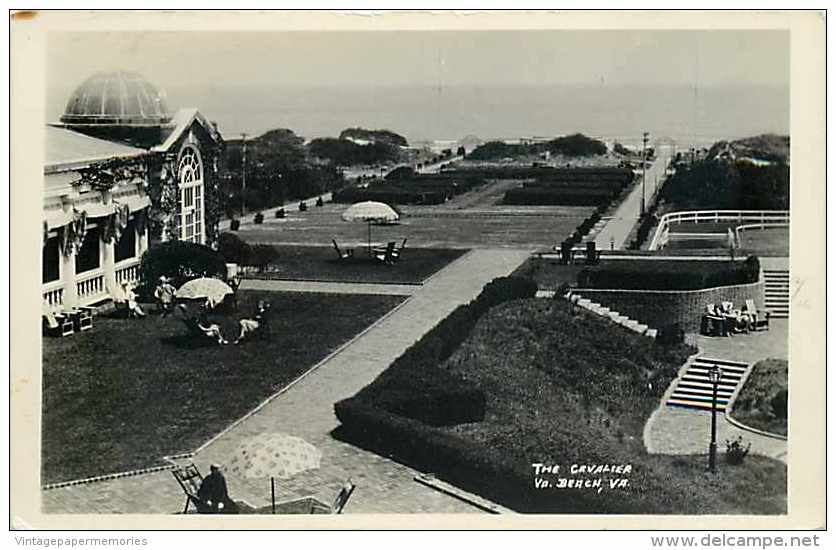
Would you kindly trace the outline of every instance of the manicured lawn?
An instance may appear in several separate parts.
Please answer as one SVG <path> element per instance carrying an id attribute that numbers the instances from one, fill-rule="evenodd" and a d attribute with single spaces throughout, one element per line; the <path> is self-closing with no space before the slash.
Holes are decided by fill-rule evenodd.
<path id="1" fill-rule="evenodd" d="M 772 406 L 772 400 L 779 393 L 788 389 L 788 364 L 787 360 L 767 359 L 756 364 L 736 399 L 731 413 L 732 417 L 744 424 L 760 430 L 787 436 L 788 430 L 786 415 L 776 415 Z"/>
<path id="2" fill-rule="evenodd" d="M 161 319 L 155 314 L 139 321 L 96 317 L 93 330 L 62 339 L 44 338 L 43 349 L 42 483 L 49 483 L 158 465 L 162 456 L 190 451 L 246 413 L 401 302 L 402 297 L 240 291 L 238 315 L 214 316 L 229 339 L 237 335 L 237 319 L 246 316 L 259 298 L 270 300 L 274 314 L 264 339 L 224 346 L 188 336 L 183 323 L 172 317 Z"/>
<path id="3" fill-rule="evenodd" d="M 705 457 L 674 457 L 646 454 L 642 438 L 643 426 L 678 369 L 693 350 L 683 346 L 665 349 L 642 337 L 583 312 L 572 316 L 565 302 L 533 299 L 511 302 L 493 309 L 482 319 L 466 341 L 447 362 L 446 367 L 485 391 L 487 406 L 485 421 L 450 428 L 455 434 L 494 449 L 524 465 L 534 463 L 559 464 L 566 468 L 573 464 L 632 464 L 628 488 L 587 495 L 594 502 L 598 499 L 601 510 L 643 513 L 743 513 L 770 514 L 786 512 L 786 468 L 781 462 L 750 456 L 742 466 L 722 465 L 716 477 L 705 472 Z M 647 389 L 648 376 L 653 378 L 653 389 Z"/>
<path id="4" fill-rule="evenodd" d="M 558 243 L 569 234 L 594 211 L 592 207 L 526 207 L 492 206 L 458 209 L 456 201 L 436 206 L 400 206 L 403 215 L 398 225 L 372 227 L 372 241 L 383 242 L 408 240 L 408 248 L 468 248 L 513 246 L 535 249 L 545 247 L 549 248 Z M 331 240 L 336 239 L 338 243 L 364 243 L 367 239 L 367 226 L 362 223 L 349 223 L 341 220 L 341 214 L 348 205 L 327 204 L 319 208 L 309 208 L 306 212 L 288 211 L 285 219 L 265 218 L 263 225 L 243 224 L 236 234 L 249 243 L 263 243 L 276 245 L 319 246 L 331 246 Z"/>
<path id="5" fill-rule="evenodd" d="M 349 282 L 418 284 L 445 266 L 465 253 L 467 249 L 444 249 L 410 248 L 408 241 L 401 257 L 394 265 L 386 265 L 368 256 L 368 251 L 365 247 L 355 249 L 355 257 L 347 260 L 339 260 L 335 249 L 331 247 L 307 246 L 274 246 L 278 253 L 278 260 L 264 271 L 247 275 L 254 278 L 325 281 L 334 282 Z"/>

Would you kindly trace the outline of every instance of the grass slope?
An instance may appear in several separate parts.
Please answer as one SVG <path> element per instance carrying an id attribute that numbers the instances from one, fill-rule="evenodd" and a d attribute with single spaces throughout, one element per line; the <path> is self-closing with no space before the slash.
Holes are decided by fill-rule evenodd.
<path id="1" fill-rule="evenodd" d="M 743 387 L 735 400 L 731 416 L 742 423 L 757 429 L 786 436 L 788 432 L 787 417 L 777 417 L 772 410 L 771 401 L 778 393 L 788 388 L 788 361 L 779 359 L 767 359 L 756 364 Z"/>
<path id="2" fill-rule="evenodd" d="M 237 335 L 237 319 L 250 312 L 258 299 L 270 299 L 274 312 L 268 337 L 237 345 L 220 346 L 188 337 L 183 323 L 171 317 L 161 320 L 156 314 L 140 321 L 97 317 L 93 330 L 62 339 L 43 339 L 42 483 L 50 483 L 156 465 L 163 455 L 190 451 L 280 389 L 399 303 L 402 297 L 240 291 L 238 316 L 216 317 L 227 337 Z"/>

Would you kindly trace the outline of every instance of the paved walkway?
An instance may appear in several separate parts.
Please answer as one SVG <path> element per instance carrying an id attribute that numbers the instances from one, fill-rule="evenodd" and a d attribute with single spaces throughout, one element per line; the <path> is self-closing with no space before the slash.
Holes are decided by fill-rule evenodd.
<path id="1" fill-rule="evenodd" d="M 247 290 L 263 290 L 278 291 L 350 294 L 400 295 L 407 296 L 412 295 L 419 289 L 421 285 L 362 283 L 323 282 L 311 281 L 287 280 L 253 279 L 243 279 L 240 288 Z"/>
<path id="2" fill-rule="evenodd" d="M 211 462 L 227 462 L 239 445 L 264 433 L 281 432 L 303 437 L 323 453 L 321 468 L 277 482 L 277 500 L 313 494 L 329 503 L 344 480 L 350 477 L 358 486 L 344 513 L 380 513 L 477 512 L 481 511 L 462 501 L 413 481 L 414 470 L 373 453 L 336 440 L 330 434 L 339 424 L 333 412 L 333 403 L 355 393 L 374 379 L 396 358 L 459 305 L 470 301 L 480 292 L 485 283 L 498 276 L 507 275 L 529 257 L 528 250 L 474 250 L 449 265 L 426 283 L 398 308 L 339 352 L 328 358 L 315 370 L 250 416 L 198 451 L 192 460 L 205 472 Z M 182 509 L 185 499 L 169 471 L 146 475 L 43 491 L 42 505 L 45 513 L 171 513 Z M 231 479 L 228 480 L 232 496 L 255 505 L 266 505 L 269 500 L 269 479 Z"/>
<path id="3" fill-rule="evenodd" d="M 640 180 L 627 197 L 621 204 L 608 222 L 596 236 L 595 240 L 597 249 L 604 250 L 610 250 L 611 242 L 616 250 L 623 249 L 627 238 L 638 220 L 641 208 L 642 194 L 642 185 Z M 656 191 L 656 186 L 662 183 L 671 153 L 671 147 L 659 146 L 657 160 L 646 170 L 645 181 L 645 197 L 647 207 Z"/>
<path id="4" fill-rule="evenodd" d="M 644 440 L 648 452 L 663 454 L 702 454 L 707 452 L 710 435 L 711 412 L 706 411 L 669 407 L 665 404 L 676 383 L 675 379 L 661 400 L 659 408 L 652 414 L 645 427 Z M 751 365 L 763 359 L 770 358 L 788 359 L 788 319 L 771 320 L 770 331 L 739 335 L 729 338 L 721 338 L 697 336 L 695 342 L 701 356 L 745 362 Z M 717 434 L 718 452 L 724 453 L 725 441 L 742 436 L 751 446 L 751 453 L 772 457 L 787 462 L 787 441 L 762 435 L 739 428 L 728 421 L 724 414 L 718 414 Z M 680 374 L 688 368 L 686 364 Z"/>

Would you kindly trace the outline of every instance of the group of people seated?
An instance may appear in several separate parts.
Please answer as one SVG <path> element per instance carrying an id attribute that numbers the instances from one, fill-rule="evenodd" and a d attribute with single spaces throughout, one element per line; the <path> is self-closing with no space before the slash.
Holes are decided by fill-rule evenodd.
<path id="1" fill-rule="evenodd" d="M 708 304 L 702 319 L 701 333 L 720 336 L 728 336 L 736 333 L 754 331 L 757 325 L 757 311 L 751 311 L 748 304 L 741 309 L 735 309 L 733 302 L 728 301 L 724 301 L 718 304 Z"/>
<path id="2" fill-rule="evenodd" d="M 202 306 L 197 314 L 193 314 L 185 304 L 181 303 L 175 307 L 184 323 L 191 332 L 208 337 L 222 346 L 231 343 L 223 336 L 220 324 L 211 322 L 208 318 L 208 308 Z M 265 331 L 268 320 L 268 313 L 270 309 L 270 303 L 264 300 L 259 300 L 256 308 L 252 315 L 239 320 L 239 334 L 232 344 L 238 344 L 243 341 Z"/>

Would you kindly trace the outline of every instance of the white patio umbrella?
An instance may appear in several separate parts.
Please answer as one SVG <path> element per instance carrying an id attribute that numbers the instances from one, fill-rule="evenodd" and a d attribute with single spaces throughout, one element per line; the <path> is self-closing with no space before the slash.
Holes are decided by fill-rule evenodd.
<path id="1" fill-rule="evenodd" d="M 238 449 L 227 466 L 227 471 L 232 475 L 247 478 L 270 478 L 272 510 L 275 514 L 275 478 L 286 479 L 304 471 L 319 468 L 322 454 L 316 447 L 301 438 L 282 433 L 267 433 L 245 442 Z"/>
<path id="2" fill-rule="evenodd" d="M 344 221 L 362 221 L 367 223 L 368 227 L 368 239 L 369 249 L 371 249 L 371 223 L 390 222 L 400 219 L 398 213 L 391 207 L 385 203 L 374 201 L 365 201 L 354 204 L 343 212 L 341 216 Z"/>
<path id="3" fill-rule="evenodd" d="M 180 299 L 206 299 L 213 307 L 223 301 L 224 297 L 229 294 L 233 294 L 232 288 L 224 282 L 218 279 L 202 277 L 187 282 L 180 287 L 176 292 L 176 297 Z"/>

